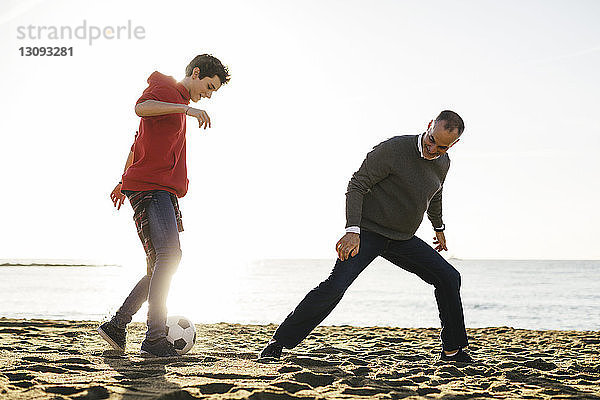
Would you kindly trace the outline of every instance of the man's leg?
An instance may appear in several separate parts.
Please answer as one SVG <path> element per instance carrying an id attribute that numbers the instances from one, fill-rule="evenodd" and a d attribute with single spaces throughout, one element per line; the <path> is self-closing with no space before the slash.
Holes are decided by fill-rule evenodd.
<path id="1" fill-rule="evenodd" d="M 166 322 L 167 314 L 166 303 L 172 276 L 178 266 L 181 257 L 181 253 L 175 213 L 169 192 L 163 191 L 157 191 L 148 205 L 146 210 L 148 217 L 150 236 L 156 255 L 155 266 L 149 283 L 148 296 L 148 315 L 146 339 L 151 342 L 166 337 Z"/>
<path id="2" fill-rule="evenodd" d="M 451 351 L 468 346 L 468 342 L 465 327 L 460 291 L 461 280 L 460 273 L 430 246 L 415 236 L 407 241 L 392 241 L 390 245 L 382 255 L 386 259 L 406 270 L 415 274 L 428 283 L 434 285 L 437 304 L 442 327 L 441 336 L 444 351 Z"/>
<path id="3" fill-rule="evenodd" d="M 359 254 L 344 261 L 338 259 L 329 277 L 315 288 L 311 290 L 292 312 L 288 316 L 275 332 L 273 339 L 285 347 L 291 349 L 297 345 L 319 324 L 327 317 L 339 302 L 347 289 L 358 276 L 383 250 L 387 241 L 385 237 L 364 230 L 360 236 Z"/>
<path id="4" fill-rule="evenodd" d="M 150 276 L 145 275 L 136 285 L 114 316 L 111 321 L 118 329 L 126 329 L 127 324 L 131 322 L 132 318 L 139 310 L 144 302 L 147 300 L 150 281 Z"/>

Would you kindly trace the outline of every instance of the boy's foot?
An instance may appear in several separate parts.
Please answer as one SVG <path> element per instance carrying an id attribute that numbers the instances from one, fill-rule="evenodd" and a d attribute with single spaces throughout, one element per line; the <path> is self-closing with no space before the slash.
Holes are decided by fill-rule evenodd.
<path id="1" fill-rule="evenodd" d="M 178 357 L 180 356 L 175 349 L 172 343 L 171 343 L 164 337 L 154 341 L 149 341 L 146 339 L 142 342 L 141 349 L 140 353 L 145 356 L 154 357 Z"/>
<path id="2" fill-rule="evenodd" d="M 469 354 L 465 352 L 462 348 L 460 348 L 457 353 L 451 356 L 445 355 L 447 354 L 443 351 L 442 351 L 440 359 L 442 361 L 458 362 L 463 363 L 474 363 L 474 361 Z"/>
<path id="3" fill-rule="evenodd" d="M 106 341 L 116 350 L 123 352 L 125 351 L 126 339 L 126 330 L 118 328 L 118 327 L 109 321 L 99 326 L 97 330 L 101 337 Z"/>
<path id="4" fill-rule="evenodd" d="M 282 356 L 281 355 L 283 347 L 280 343 L 275 340 L 271 340 L 267 345 L 261 352 L 259 356 L 259 358 L 264 358 L 268 357 L 278 359 Z"/>

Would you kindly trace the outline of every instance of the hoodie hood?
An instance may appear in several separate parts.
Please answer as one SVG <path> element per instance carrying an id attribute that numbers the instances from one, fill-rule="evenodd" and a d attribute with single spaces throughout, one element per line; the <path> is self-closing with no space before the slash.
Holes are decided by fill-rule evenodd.
<path id="1" fill-rule="evenodd" d="M 149 77 L 147 81 L 150 86 L 167 86 L 172 87 L 179 91 L 185 101 L 189 102 L 191 97 L 189 92 L 187 88 L 180 83 L 177 82 L 175 78 L 163 74 L 155 70 Z"/>

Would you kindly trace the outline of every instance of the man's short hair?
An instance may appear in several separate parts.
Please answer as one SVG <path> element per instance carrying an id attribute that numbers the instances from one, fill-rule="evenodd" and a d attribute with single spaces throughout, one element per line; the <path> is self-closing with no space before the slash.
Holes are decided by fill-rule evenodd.
<path id="1" fill-rule="evenodd" d="M 443 110 L 435 120 L 436 122 L 443 121 L 445 122 L 443 128 L 451 132 L 456 129 L 458 129 L 458 137 L 462 134 L 464 130 L 464 123 L 461 117 L 455 112 L 448 110 Z"/>
<path id="2" fill-rule="evenodd" d="M 185 72 L 187 76 L 191 76 L 194 68 L 198 67 L 200 71 L 199 78 L 218 76 L 222 85 L 227 83 L 230 78 L 228 68 L 223 65 L 217 58 L 209 54 L 203 54 L 195 57 L 188 65 Z"/>

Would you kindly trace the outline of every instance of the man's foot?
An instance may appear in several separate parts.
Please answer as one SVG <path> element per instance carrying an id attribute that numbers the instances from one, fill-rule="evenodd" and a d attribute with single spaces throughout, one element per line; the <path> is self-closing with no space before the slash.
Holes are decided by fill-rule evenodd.
<path id="1" fill-rule="evenodd" d="M 179 355 L 172 344 L 164 337 L 154 341 L 149 341 L 146 339 L 142 342 L 141 349 L 140 353 L 145 356 L 154 357 L 179 357 Z"/>
<path id="2" fill-rule="evenodd" d="M 99 326 L 97 330 L 101 337 L 106 341 L 116 350 L 123 352 L 125 351 L 126 339 L 126 329 L 121 329 L 116 326 L 112 322 L 108 321 Z"/>
<path id="3" fill-rule="evenodd" d="M 284 346 L 275 340 L 271 340 L 267 345 L 261 352 L 259 356 L 259 358 L 264 358 L 268 357 L 278 359 L 281 357 L 282 350 Z"/>
<path id="4" fill-rule="evenodd" d="M 443 350 L 440 359 L 442 361 L 458 362 L 463 363 L 474 363 L 474 361 L 469 354 L 465 352 L 461 347 L 454 355 L 451 356 L 447 355 Z"/>

